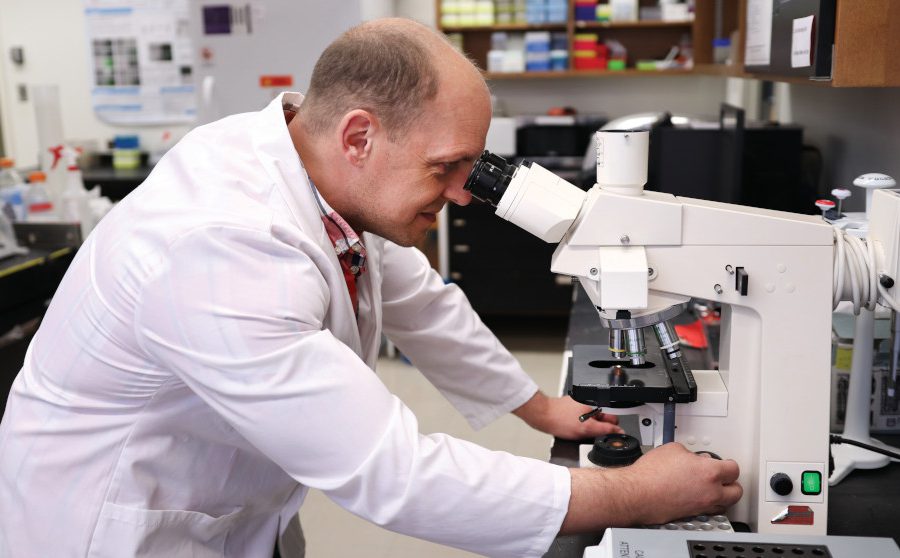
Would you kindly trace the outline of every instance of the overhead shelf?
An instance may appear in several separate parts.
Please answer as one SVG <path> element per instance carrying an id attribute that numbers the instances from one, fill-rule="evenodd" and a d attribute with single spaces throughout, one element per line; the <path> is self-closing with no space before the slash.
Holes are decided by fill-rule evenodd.
<path id="1" fill-rule="evenodd" d="M 626 69 L 624 70 L 577 70 L 511 73 L 505 72 L 483 72 L 485 79 L 494 80 L 560 79 L 565 78 L 605 78 L 647 76 L 691 75 L 693 71 L 685 69 L 649 70 Z"/>

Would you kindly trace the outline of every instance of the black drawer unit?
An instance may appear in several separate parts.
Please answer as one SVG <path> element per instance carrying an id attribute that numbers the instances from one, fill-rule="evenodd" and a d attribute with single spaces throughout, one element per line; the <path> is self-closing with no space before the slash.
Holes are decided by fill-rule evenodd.
<path id="1" fill-rule="evenodd" d="M 483 316 L 566 316 L 571 308 L 572 283 L 568 278 L 550 273 L 551 256 L 557 244 L 546 243 L 514 225 L 496 216 L 492 208 L 474 201 L 468 206 L 448 205 L 449 255 L 450 280 L 460 286 L 477 312 Z"/>

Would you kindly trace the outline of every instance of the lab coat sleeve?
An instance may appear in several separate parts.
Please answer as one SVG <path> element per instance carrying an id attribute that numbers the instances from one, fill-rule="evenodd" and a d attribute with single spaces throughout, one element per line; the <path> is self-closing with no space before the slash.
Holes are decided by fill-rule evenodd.
<path id="1" fill-rule="evenodd" d="M 570 478 L 567 469 L 539 461 L 496 452 L 444 435 L 420 435 L 415 417 L 358 357 L 321 324 L 331 295 L 316 265 L 303 251 L 278 243 L 260 232 L 211 227 L 178 240 L 166 254 L 167 264 L 153 274 L 138 299 L 135 330 L 143 350 L 225 419 L 241 436 L 300 483 L 321 490 L 347 510 L 394 531 L 492 556 L 539 556 L 549 547 L 563 520 L 568 505 Z"/>
<path id="2" fill-rule="evenodd" d="M 412 248 L 404 248 L 386 241 L 384 246 L 382 295 L 384 332 L 462 414 L 473 428 L 480 428 L 523 404 L 536 393 L 538 387 L 509 352 L 482 322 L 460 289 L 454 284 L 445 285 L 421 252 Z"/>

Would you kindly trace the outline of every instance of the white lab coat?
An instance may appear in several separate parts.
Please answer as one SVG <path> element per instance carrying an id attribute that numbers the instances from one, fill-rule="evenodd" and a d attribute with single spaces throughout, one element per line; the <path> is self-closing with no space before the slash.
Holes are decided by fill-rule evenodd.
<path id="1" fill-rule="evenodd" d="M 288 135 L 279 97 L 263 111 L 233 116 L 192 131 L 164 157 L 147 181 L 106 216 L 78 253 L 57 292 L 12 389 L 0 432 L 0 557 L 68 556 L 269 557 L 277 535 L 301 504 L 309 486 L 321 490 L 345 509 L 392 530 L 494 556 L 537 556 L 547 549 L 565 516 L 570 490 L 569 472 L 561 467 L 486 449 L 442 434 L 421 435 L 411 411 L 387 390 L 373 371 L 383 330 L 475 427 L 479 427 L 525 402 L 537 388 L 472 311 L 458 287 L 443 285 L 421 253 L 365 233 L 369 269 L 360 279 L 360 318 L 357 324 L 335 252 L 325 232 L 304 171 Z"/>

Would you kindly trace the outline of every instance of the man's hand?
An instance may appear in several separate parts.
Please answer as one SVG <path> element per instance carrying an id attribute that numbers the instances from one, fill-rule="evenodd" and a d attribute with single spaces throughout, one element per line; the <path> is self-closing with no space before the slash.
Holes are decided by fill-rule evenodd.
<path id="1" fill-rule="evenodd" d="M 584 422 L 580 422 L 578 417 L 593 410 L 592 407 L 578 403 L 568 396 L 552 398 L 538 391 L 534 396 L 521 406 L 512 412 L 533 428 L 560 438 L 574 440 L 596 437 L 611 433 L 620 433 L 624 431 L 618 425 L 618 416 L 599 413 Z"/>
<path id="2" fill-rule="evenodd" d="M 676 519 L 706 513 L 722 513 L 742 497 L 742 487 L 737 481 L 739 470 L 737 463 L 732 460 L 717 460 L 705 455 L 697 455 L 678 443 L 669 443 L 652 450 L 628 467 L 605 469 L 571 469 L 572 483 L 569 509 L 560 533 L 597 532 L 611 526 L 629 526 L 659 524 Z"/>

